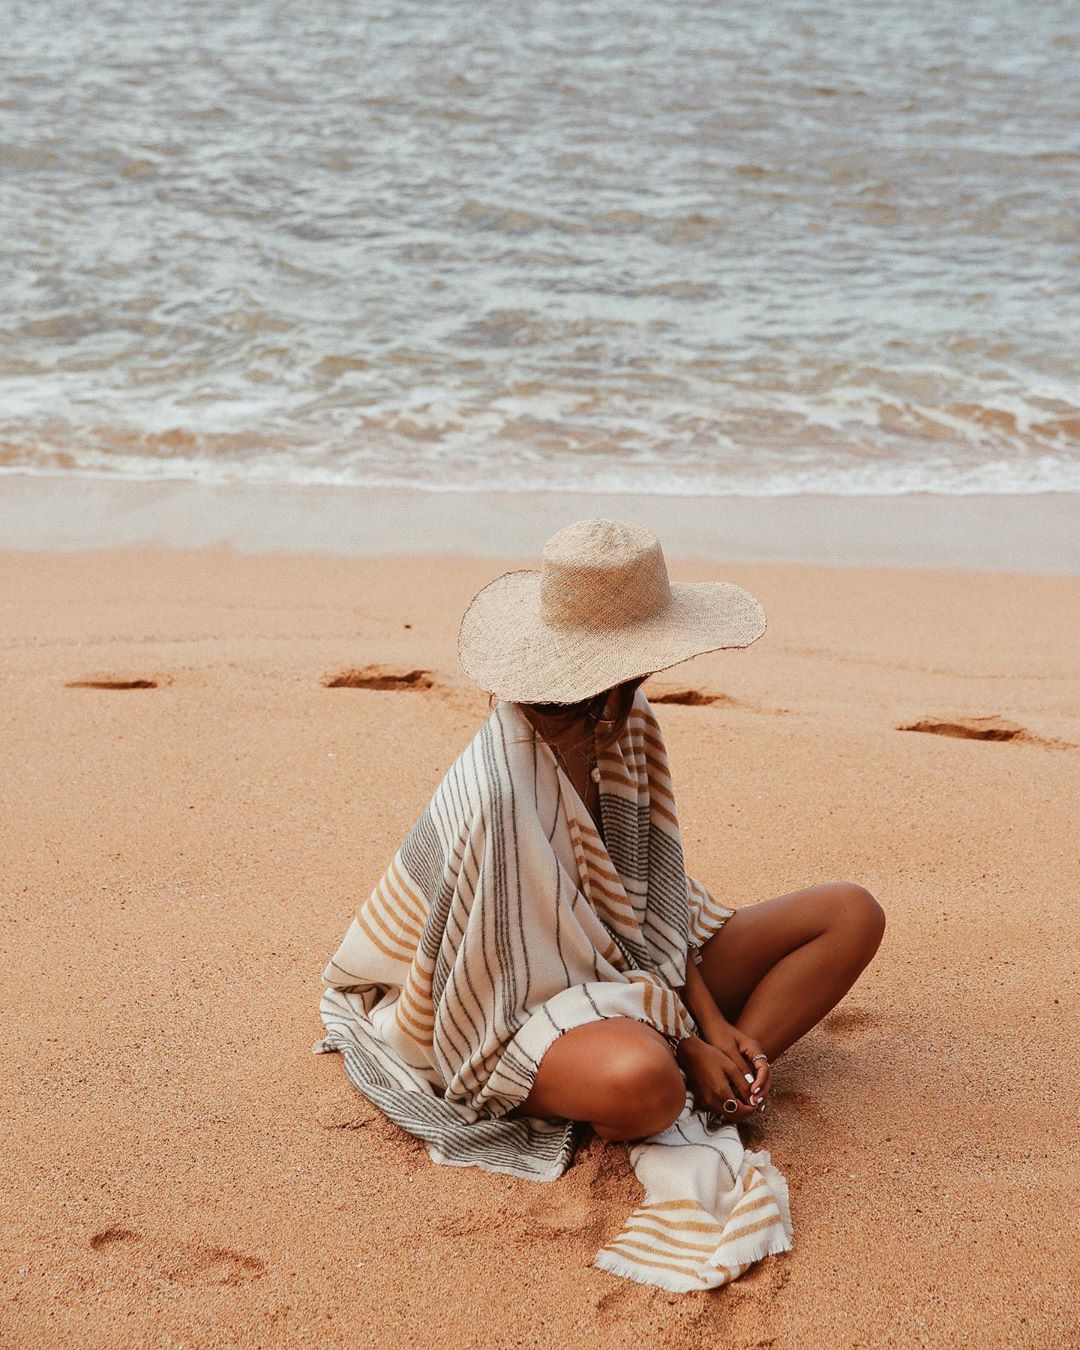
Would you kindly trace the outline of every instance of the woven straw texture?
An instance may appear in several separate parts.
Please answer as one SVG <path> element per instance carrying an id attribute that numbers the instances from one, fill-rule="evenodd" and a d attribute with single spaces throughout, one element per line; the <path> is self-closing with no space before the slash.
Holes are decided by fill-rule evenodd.
<path id="1" fill-rule="evenodd" d="M 704 652 L 749 646 L 766 632 L 766 616 L 757 598 L 733 582 L 671 583 L 658 537 L 644 525 L 600 519 L 575 522 L 556 533 L 545 543 L 541 568 L 506 572 L 479 591 L 466 610 L 459 630 L 458 649 L 463 669 L 484 690 L 513 702 L 573 703 L 640 675 L 667 669 Z"/>

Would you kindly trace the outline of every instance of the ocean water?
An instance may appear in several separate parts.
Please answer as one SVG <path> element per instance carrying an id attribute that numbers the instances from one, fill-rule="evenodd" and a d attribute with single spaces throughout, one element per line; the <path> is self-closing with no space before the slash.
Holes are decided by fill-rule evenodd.
<path id="1" fill-rule="evenodd" d="M 529 0 L 295 0 L 7 0 L 0 63 L 0 467 L 10 471 L 256 481 L 689 493 L 948 493 L 1080 490 L 1079 6 L 1071 0 L 874 1 Z"/>

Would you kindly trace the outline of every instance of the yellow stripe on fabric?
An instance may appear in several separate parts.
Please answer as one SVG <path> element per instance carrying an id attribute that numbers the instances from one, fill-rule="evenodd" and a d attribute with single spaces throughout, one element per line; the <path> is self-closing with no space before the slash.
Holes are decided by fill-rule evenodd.
<path id="1" fill-rule="evenodd" d="M 419 938 L 419 931 L 407 913 L 401 906 L 388 882 L 387 876 L 383 876 L 371 897 L 380 903 L 385 913 L 389 914 L 393 921 L 411 934 L 415 933 Z"/>
<path id="2" fill-rule="evenodd" d="M 757 1200 L 760 1200 L 761 1194 L 764 1190 L 765 1195 L 771 1196 L 772 1193 L 763 1181 L 754 1181 L 756 1182 L 739 1196 L 737 1206 L 733 1208 L 732 1214 L 737 1214 L 748 1202 L 754 1196 L 753 1203 L 757 1204 Z"/>
<path id="3" fill-rule="evenodd" d="M 387 898 L 392 901 L 395 909 L 401 912 L 410 926 L 422 931 L 426 921 L 426 914 L 418 909 L 415 902 L 394 875 L 395 870 L 393 862 L 383 878 L 380 884 Z"/>
<path id="4" fill-rule="evenodd" d="M 640 739 L 655 750 L 659 754 L 666 757 L 666 746 L 656 725 L 644 720 L 638 720 L 633 724 L 637 727 Z"/>
<path id="5" fill-rule="evenodd" d="M 433 970 L 429 971 L 424 968 L 419 959 L 415 959 L 409 974 L 410 981 L 426 993 L 430 993 L 433 981 Z"/>
<path id="6" fill-rule="evenodd" d="M 621 879 L 612 869 L 599 866 L 596 857 L 583 848 L 586 864 L 589 870 L 590 880 L 594 886 L 601 886 L 610 894 L 612 898 L 621 902 L 624 891 Z"/>
<path id="7" fill-rule="evenodd" d="M 630 1221 L 624 1231 L 626 1233 L 634 1232 L 655 1239 L 659 1244 L 678 1249 L 682 1249 L 690 1252 L 713 1253 L 717 1248 L 718 1242 L 702 1243 L 688 1242 L 684 1240 L 677 1239 L 664 1232 L 649 1228 L 644 1228 Z M 672 1254 L 678 1256 L 678 1250 Z"/>
<path id="8" fill-rule="evenodd" d="M 424 1028 L 415 1023 L 400 997 L 395 1004 L 395 1018 L 404 1031 L 420 1044 L 425 1045 L 431 1045 L 433 1041 L 433 1029 Z"/>
<path id="9" fill-rule="evenodd" d="M 410 963 L 420 935 L 399 919 L 382 893 L 378 889 L 369 902 L 367 910 L 371 918 L 375 920 L 391 942 L 400 943 L 409 954 Z M 375 902 L 379 901 L 390 912 L 391 922 L 387 922 L 385 915 Z M 406 944 L 401 937 L 402 932 L 413 939 L 412 945 Z M 392 924 L 397 923 L 396 929 Z"/>
<path id="10" fill-rule="evenodd" d="M 641 1211 L 669 1211 L 677 1209 L 695 1211 L 712 1218 L 707 1209 L 698 1201 L 691 1199 L 677 1199 L 675 1200 L 654 1202 L 641 1207 Z"/>
<path id="11" fill-rule="evenodd" d="M 406 964 L 410 961 L 412 953 L 408 951 L 402 952 L 395 951 L 388 947 L 371 929 L 365 921 L 363 910 L 356 915 L 357 922 L 369 940 L 381 951 L 393 960 Z"/>
<path id="12" fill-rule="evenodd" d="M 674 809 L 675 805 L 674 787 L 665 765 L 654 756 L 646 752 L 645 757 L 647 771 L 649 775 L 650 791 L 653 795 L 659 793 Z"/>
<path id="13" fill-rule="evenodd" d="M 421 916 L 426 916 L 430 906 L 427 896 L 416 886 L 403 863 L 400 849 L 391 861 L 389 870 L 393 873 L 395 884 L 401 888 Z"/>
<path id="14" fill-rule="evenodd" d="M 729 1216 L 729 1224 L 737 1218 L 741 1219 L 752 1212 L 765 1208 L 771 1204 L 775 1206 L 776 1202 L 773 1194 L 769 1193 L 763 1196 L 753 1199 L 748 1202 L 742 1201 L 734 1207 Z"/>
<path id="15" fill-rule="evenodd" d="M 609 888 L 616 896 L 624 889 L 622 881 L 606 853 L 602 855 L 582 838 L 582 850 L 585 855 L 590 877 L 593 882 L 602 884 Z"/>
<path id="16" fill-rule="evenodd" d="M 387 935 L 389 939 L 406 947 L 410 951 L 410 962 L 420 940 L 421 935 L 394 907 L 383 892 L 377 892 L 368 908 L 372 918 L 376 920 Z"/>
<path id="17" fill-rule="evenodd" d="M 615 965 L 623 956 L 614 942 L 609 941 L 607 948 L 601 954 L 604 960 L 611 964 Z"/>
<path id="18" fill-rule="evenodd" d="M 610 883 L 607 878 L 598 879 L 594 872 L 590 878 L 593 893 L 602 897 L 610 907 L 623 913 L 636 923 L 636 917 L 625 891 L 614 890 L 612 886 L 619 883 Z"/>
<path id="19" fill-rule="evenodd" d="M 625 896 L 613 894 L 608 888 L 593 878 L 591 888 L 594 898 L 598 897 L 604 901 L 606 908 L 627 918 L 636 923 L 636 916 L 631 906 Z"/>
<path id="20" fill-rule="evenodd" d="M 780 1226 L 779 1212 L 774 1216 L 769 1217 L 734 1232 L 730 1231 L 725 1234 L 724 1245 L 747 1237 L 775 1226 Z"/>
<path id="21" fill-rule="evenodd" d="M 427 920 L 428 908 L 426 904 L 415 892 L 398 866 L 396 859 L 391 862 L 386 878 L 389 887 L 405 911 L 416 925 L 423 930 Z"/>
<path id="22" fill-rule="evenodd" d="M 658 801 L 656 800 L 655 795 L 651 797 L 650 806 L 650 812 L 654 812 L 667 821 L 676 828 L 678 828 L 678 821 L 674 812 L 669 810 Z"/>
<path id="23" fill-rule="evenodd" d="M 677 1272 L 689 1278 L 708 1283 L 707 1277 L 701 1275 L 696 1268 L 676 1261 L 665 1260 L 657 1256 L 653 1249 L 630 1240 L 619 1237 L 603 1249 L 615 1255 L 623 1255 L 634 1264 L 657 1269 Z M 646 1260 L 632 1253 L 639 1251 L 647 1253 L 651 1259 Z"/>
<path id="24" fill-rule="evenodd" d="M 418 1023 L 434 1027 L 434 1020 L 433 1013 L 427 1011 L 421 1003 L 413 990 L 409 979 L 407 979 L 401 990 L 400 998 L 407 1001 L 410 1013 Z"/>
<path id="25" fill-rule="evenodd" d="M 685 1220 L 681 1221 L 655 1215 L 649 1212 L 652 1206 L 639 1208 L 630 1217 L 635 1220 L 645 1218 L 654 1223 L 666 1227 L 670 1227 L 678 1231 L 689 1231 L 722 1234 L 725 1226 L 716 1220 L 703 1221 L 695 1220 Z"/>
<path id="26" fill-rule="evenodd" d="M 652 737 L 662 742 L 662 734 L 657 720 L 640 710 L 632 710 L 627 719 L 628 726 L 640 729 L 641 733 Z"/>
<path id="27" fill-rule="evenodd" d="M 706 887 L 690 878 L 688 879 L 693 896 L 698 899 L 701 912 L 712 917 L 723 915 L 729 916 L 734 912 L 731 907 L 720 904 Z"/>
<path id="28" fill-rule="evenodd" d="M 597 830 L 588 820 L 580 820 L 580 829 L 583 845 L 586 849 L 595 854 L 601 862 L 610 865 L 610 857 Z"/>
<path id="29" fill-rule="evenodd" d="M 625 924 L 628 917 L 625 906 L 613 904 L 610 899 L 605 893 L 594 887 L 592 893 L 592 903 L 594 908 L 616 926 L 621 922 Z M 634 917 L 631 912 L 630 917 L 632 922 Z"/>
<path id="30" fill-rule="evenodd" d="M 715 898 L 709 891 L 705 890 L 702 908 L 711 915 L 724 915 L 729 916 L 735 912 L 731 906 L 724 905 Z"/>

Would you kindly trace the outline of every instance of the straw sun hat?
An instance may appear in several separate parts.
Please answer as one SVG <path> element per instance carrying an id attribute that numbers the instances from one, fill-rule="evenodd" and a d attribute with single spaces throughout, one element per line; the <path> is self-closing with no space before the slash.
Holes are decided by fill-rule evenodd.
<path id="1" fill-rule="evenodd" d="M 507 701 L 531 703 L 575 703 L 628 680 L 681 663 L 698 654 L 720 649 L 747 647 L 766 632 L 766 618 L 758 600 L 731 581 L 670 583 L 661 544 L 653 531 L 639 524 L 591 518 L 568 525 L 546 541 L 540 570 L 516 570 L 502 574 L 476 593 L 459 625 L 458 650 L 463 669 L 482 688 Z"/>

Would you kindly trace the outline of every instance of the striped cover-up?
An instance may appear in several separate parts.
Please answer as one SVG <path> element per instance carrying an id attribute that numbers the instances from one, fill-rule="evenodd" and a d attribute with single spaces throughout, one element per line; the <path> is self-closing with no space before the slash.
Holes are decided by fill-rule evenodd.
<path id="1" fill-rule="evenodd" d="M 508 1116 L 527 1096 L 545 1050 L 567 1029 L 598 1020 L 629 1016 L 671 1036 L 698 1030 L 676 991 L 685 983 L 686 962 L 732 913 L 685 870 L 666 749 L 653 711 L 639 688 L 622 738 L 599 756 L 602 834 L 552 751 L 514 704 L 501 701 L 448 771 L 326 967 L 320 1013 L 327 1033 L 314 1049 L 341 1052 L 349 1078 L 388 1117 L 425 1142 L 434 1161 L 546 1181 L 557 1178 L 571 1162 L 580 1127 L 569 1121 Z M 789 1249 L 791 1229 L 784 1181 L 765 1155 L 745 1152 L 735 1127 L 694 1108 L 689 1092 L 685 1110 L 668 1130 L 633 1144 L 629 1156 L 647 1195 L 624 1229 L 595 1259 L 600 1268 L 679 1292 L 726 1284 L 763 1256 Z"/>

